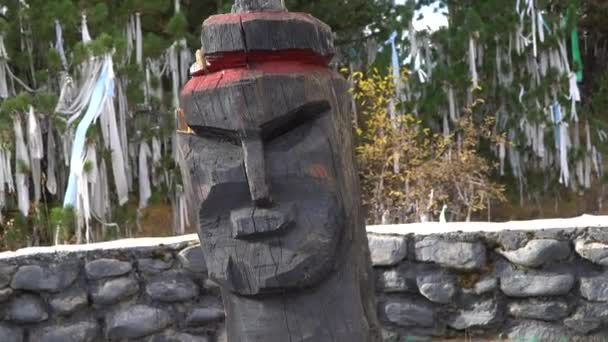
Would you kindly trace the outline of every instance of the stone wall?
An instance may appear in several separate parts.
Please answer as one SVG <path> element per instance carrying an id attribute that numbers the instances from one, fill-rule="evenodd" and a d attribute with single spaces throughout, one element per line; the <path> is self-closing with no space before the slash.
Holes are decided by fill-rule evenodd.
<path id="1" fill-rule="evenodd" d="M 462 340 L 465 336 L 485 341 L 504 337 L 516 341 L 603 341 L 608 339 L 608 233 L 600 224 L 579 225 L 572 223 L 571 228 L 533 229 L 520 230 L 490 229 L 486 226 L 441 225 L 373 227 L 368 228 L 373 262 L 377 278 L 378 311 L 385 330 L 386 341 Z M 0 254 L 0 341 L 50 342 L 93 341 L 224 341 L 223 327 L 224 317 L 218 288 L 206 277 L 203 257 L 196 245 L 196 235 L 177 238 L 129 240 L 95 245 L 32 249 Z M 431 235 L 414 234 L 420 231 L 430 231 Z"/>
<path id="2" fill-rule="evenodd" d="M 218 331 L 222 331 L 224 314 L 218 289 L 206 279 L 204 263 L 201 251 L 196 245 L 196 235 L 174 239 L 148 239 L 89 246 L 58 249 L 35 249 L 18 253 L 5 253 L 0 255 L 0 342 L 73 342 L 92 341 L 211 342 L 217 340 Z"/>

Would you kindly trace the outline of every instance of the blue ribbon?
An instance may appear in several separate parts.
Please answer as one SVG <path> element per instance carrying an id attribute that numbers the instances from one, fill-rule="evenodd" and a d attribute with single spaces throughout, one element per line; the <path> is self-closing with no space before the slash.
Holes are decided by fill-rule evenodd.
<path id="1" fill-rule="evenodd" d="M 86 135 L 89 128 L 97 118 L 102 109 L 103 103 L 105 98 L 114 94 L 114 81 L 110 74 L 111 64 L 111 59 L 107 58 L 105 62 L 101 73 L 97 81 L 86 112 L 79 124 L 75 133 L 75 137 L 72 149 L 70 164 L 70 173 L 67 188 L 64 199 L 64 207 L 75 207 L 77 196 L 77 176 L 75 172 L 76 165 L 82 164 L 86 142 Z"/>

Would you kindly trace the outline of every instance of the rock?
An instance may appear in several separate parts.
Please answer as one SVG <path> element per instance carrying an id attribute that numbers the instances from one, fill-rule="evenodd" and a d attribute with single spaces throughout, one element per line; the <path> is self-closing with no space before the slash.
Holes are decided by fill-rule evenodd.
<path id="1" fill-rule="evenodd" d="M 416 243 L 415 248 L 415 253 L 417 261 L 436 263 L 444 267 L 468 271 L 482 269 L 486 264 L 486 249 L 484 245 L 480 243 L 456 242 L 445 241 L 434 238 L 428 238 Z"/>
<path id="2" fill-rule="evenodd" d="M 397 264 L 406 258 L 407 254 L 407 241 L 406 237 L 400 236 L 395 236 L 372 234 L 368 234 L 369 245 L 371 254 L 372 264 L 375 266 L 391 266 Z"/>
<path id="3" fill-rule="evenodd" d="M 171 330 L 151 337 L 146 342 L 209 342 L 209 338 L 202 336 L 197 336 L 189 334 L 176 332 Z"/>
<path id="4" fill-rule="evenodd" d="M 161 259 L 144 258 L 142 259 L 138 259 L 138 267 L 139 271 L 145 274 L 156 274 L 160 273 L 169 269 L 173 266 L 173 260 L 171 259 L 166 261 Z"/>
<path id="5" fill-rule="evenodd" d="M 51 326 L 34 333 L 35 341 L 38 342 L 91 342 L 98 341 L 99 331 L 99 327 L 97 323 L 93 321 L 85 321 L 69 325 Z"/>
<path id="6" fill-rule="evenodd" d="M 6 286 L 10 284 L 12 275 L 13 275 L 16 269 L 16 266 L 0 263 L 0 288 L 6 287 Z"/>
<path id="7" fill-rule="evenodd" d="M 161 331 L 173 323 L 172 317 L 164 310 L 143 305 L 136 305 L 124 309 L 117 312 L 106 315 L 106 338 L 112 340 L 132 339 L 144 337 Z"/>
<path id="8" fill-rule="evenodd" d="M 566 241 L 561 241 L 545 239 L 546 240 L 532 240 L 527 243 L 525 247 L 511 251 L 506 251 L 498 250 L 496 251 L 512 263 L 522 266 L 536 268 L 550 261 L 559 261 L 568 258 L 571 253 L 570 243 Z"/>
<path id="9" fill-rule="evenodd" d="M 417 278 L 417 283 L 420 293 L 429 300 L 436 303 L 447 304 L 452 301 L 456 292 L 456 287 L 453 280 L 449 277 L 442 275 L 438 275 L 434 276 L 421 276 Z"/>
<path id="10" fill-rule="evenodd" d="M 14 299 L 9 303 L 7 316 L 7 320 L 19 323 L 39 323 L 48 319 L 48 314 L 43 302 L 39 297 L 32 295 L 24 295 Z"/>
<path id="11" fill-rule="evenodd" d="M 608 304 L 604 303 L 585 303 L 580 305 L 572 316 L 564 320 L 564 324 L 578 333 L 587 334 L 601 327 L 603 324 L 608 322 Z"/>
<path id="12" fill-rule="evenodd" d="M 99 259 L 86 263 L 85 268 L 86 274 L 89 279 L 96 280 L 115 277 L 124 275 L 128 273 L 133 269 L 130 263 L 113 259 Z"/>
<path id="13" fill-rule="evenodd" d="M 92 293 L 92 299 L 94 304 L 108 305 L 117 303 L 137 293 L 139 289 L 139 285 L 135 279 L 131 277 L 126 277 L 124 278 L 119 278 L 107 280 L 101 285 L 95 288 Z"/>
<path id="14" fill-rule="evenodd" d="M 39 291 L 58 292 L 70 286 L 77 278 L 79 271 L 78 265 L 72 264 L 60 264 L 62 265 L 53 266 L 49 268 L 43 267 L 36 265 L 28 265 L 19 267 L 11 282 L 11 287 L 14 289 L 41 292 Z"/>
<path id="15" fill-rule="evenodd" d="M 586 299 L 591 301 L 602 302 L 608 302 L 608 276 L 602 275 L 603 276 L 588 278 L 581 278 L 580 283 L 580 292 L 582 297 Z"/>
<path id="16" fill-rule="evenodd" d="M 471 292 L 477 295 L 480 295 L 495 291 L 496 290 L 498 286 L 498 279 L 492 276 L 490 277 L 485 277 L 475 284 L 475 286 L 467 291 L 465 292 Z"/>
<path id="17" fill-rule="evenodd" d="M 53 311 L 59 315 L 68 315 L 85 307 L 88 305 L 88 301 L 87 292 L 80 288 L 75 288 L 68 291 L 59 294 L 53 297 L 48 301 Z"/>
<path id="18" fill-rule="evenodd" d="M 417 286 L 414 279 L 407 278 L 404 274 L 397 270 L 389 270 L 380 273 L 378 283 L 378 288 L 384 292 L 388 293 L 409 292 L 417 292 Z"/>
<path id="19" fill-rule="evenodd" d="M 14 291 L 12 288 L 8 287 L 7 288 L 1 289 L 0 290 L 0 303 L 1 303 L 5 302 L 11 298 L 14 292 Z"/>
<path id="20" fill-rule="evenodd" d="M 560 320 L 568 316 L 570 312 L 570 307 L 566 301 L 542 301 L 533 299 L 531 300 L 513 302 L 508 304 L 508 312 L 510 316 L 520 319 L 531 319 L 549 321 L 555 321 Z"/>
<path id="21" fill-rule="evenodd" d="M 570 333 L 560 325 L 555 325 L 547 323 L 535 321 L 525 321 L 518 324 L 511 328 L 508 334 L 508 339 L 512 341 L 569 341 Z"/>
<path id="22" fill-rule="evenodd" d="M 189 300 L 198 296 L 199 290 L 198 286 L 188 277 L 177 273 L 164 273 L 156 279 L 146 286 L 146 293 L 154 300 L 165 302 L 180 302 Z"/>
<path id="23" fill-rule="evenodd" d="M 14 328 L 3 325 L 0 324 L 0 341 L 5 342 L 23 342 L 23 330 L 19 328 Z"/>
<path id="24" fill-rule="evenodd" d="M 178 257 L 182 265 L 185 269 L 195 273 L 206 273 L 207 269 L 202 249 L 199 245 L 195 245 L 187 248 L 181 251 L 178 255 Z"/>
<path id="25" fill-rule="evenodd" d="M 186 320 L 186 325 L 193 327 L 200 326 L 219 321 L 224 319 L 225 314 L 223 309 L 209 308 L 195 308 L 187 315 Z"/>
<path id="26" fill-rule="evenodd" d="M 588 242 L 584 240 L 577 240 L 575 243 L 575 250 L 581 257 L 591 261 L 592 262 L 604 266 L 608 266 L 608 244 L 597 242 Z"/>
<path id="27" fill-rule="evenodd" d="M 384 308 L 385 313 L 389 321 L 403 327 L 434 327 L 435 321 L 434 308 L 430 305 L 425 303 L 405 300 L 399 300 L 387 303 Z"/>
<path id="28" fill-rule="evenodd" d="M 491 300 L 473 304 L 469 309 L 460 310 L 448 320 L 448 325 L 455 330 L 465 330 L 474 327 L 482 327 L 493 323 L 496 319 L 498 311 L 498 306 L 496 302 Z"/>
<path id="29" fill-rule="evenodd" d="M 501 289 L 507 296 L 514 297 L 530 297 L 553 296 L 564 295 L 571 291 L 575 281 L 574 275 L 569 274 L 556 274 L 533 272 L 524 273 L 524 272 L 515 271 L 509 273 L 507 276 L 501 277 L 500 285 Z"/>

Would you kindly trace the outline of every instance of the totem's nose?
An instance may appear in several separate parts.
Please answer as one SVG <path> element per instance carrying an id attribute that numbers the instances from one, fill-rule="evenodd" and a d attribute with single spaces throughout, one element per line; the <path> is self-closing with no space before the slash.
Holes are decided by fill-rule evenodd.
<path id="1" fill-rule="evenodd" d="M 289 205 L 287 206 L 277 207 L 273 209 L 267 209 L 251 207 L 233 211 L 231 213 L 232 237 L 238 239 L 243 239 L 258 238 L 267 235 L 271 235 L 283 232 L 291 225 L 295 222 L 295 205 Z"/>
<path id="2" fill-rule="evenodd" d="M 242 145 L 244 153 L 244 162 L 248 185 L 252 201 L 259 207 L 269 207 L 271 204 L 270 192 L 267 178 L 263 143 L 259 135 L 252 135 L 242 139 Z"/>

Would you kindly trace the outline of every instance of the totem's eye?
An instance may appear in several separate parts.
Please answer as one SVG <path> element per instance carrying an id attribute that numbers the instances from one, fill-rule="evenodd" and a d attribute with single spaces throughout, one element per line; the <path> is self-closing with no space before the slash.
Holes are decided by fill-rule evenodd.
<path id="1" fill-rule="evenodd" d="M 301 126 L 320 118 L 323 114 L 327 113 L 331 107 L 328 101 L 319 101 L 306 104 L 287 114 L 264 124 L 261 128 L 262 136 L 263 141 L 268 142 L 276 139 L 287 133 L 296 129 Z"/>
<path id="2" fill-rule="evenodd" d="M 240 135 L 236 131 L 218 128 L 214 127 L 198 126 L 190 126 L 189 128 L 193 131 L 195 135 L 205 138 L 218 141 L 220 142 L 224 142 L 239 146 L 241 146 L 241 140 Z"/>

